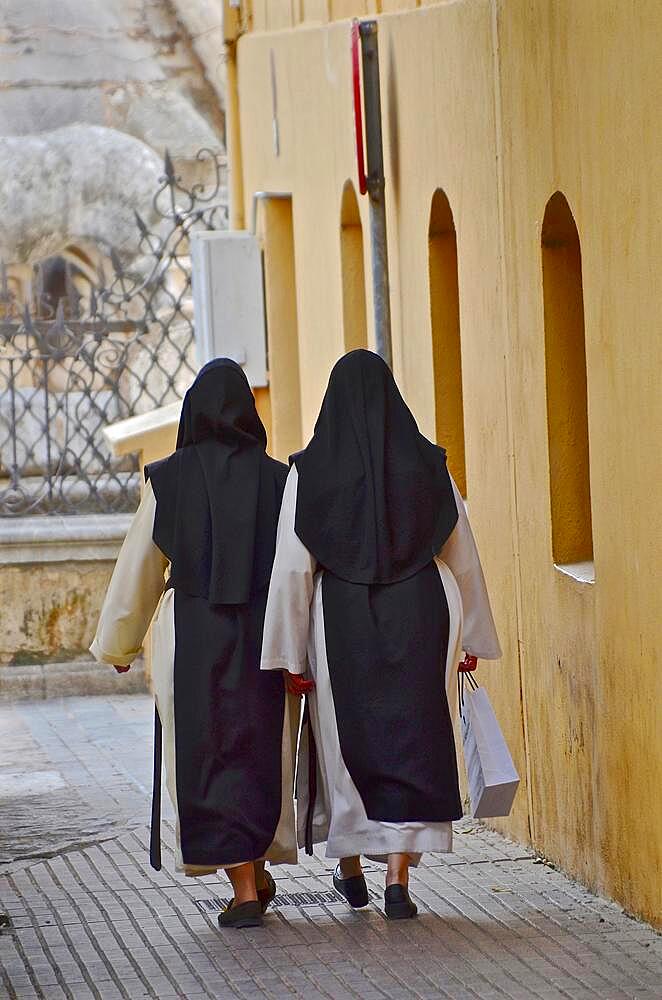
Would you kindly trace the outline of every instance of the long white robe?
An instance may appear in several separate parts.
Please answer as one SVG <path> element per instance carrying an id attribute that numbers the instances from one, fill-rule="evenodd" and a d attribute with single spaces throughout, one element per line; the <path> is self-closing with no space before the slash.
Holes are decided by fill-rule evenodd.
<path id="1" fill-rule="evenodd" d="M 361 854 L 382 862 L 389 853 L 409 853 L 413 864 L 417 864 L 422 852 L 450 852 L 452 848 L 452 826 L 451 822 L 425 823 L 420 822 L 398 823 L 369 820 L 361 798 L 343 760 L 341 752 L 326 650 L 322 596 L 322 576 L 315 559 L 295 534 L 295 521 L 298 474 L 294 464 L 287 479 L 279 522 L 276 552 L 266 610 L 261 667 L 265 670 L 286 670 L 297 675 L 309 672 L 317 685 L 309 705 L 318 761 L 317 792 L 313 820 L 313 841 L 326 843 L 326 854 L 330 859 Z M 450 619 L 447 661 L 439 666 L 444 673 L 451 718 L 456 717 L 457 687 L 457 666 L 463 650 L 482 659 L 498 659 L 501 654 L 481 565 L 462 496 L 452 483 L 459 517 L 455 528 L 435 560 L 448 602 Z M 300 744 L 297 786 L 297 818 L 299 846 L 303 846 L 305 821 L 308 805 L 308 750 L 304 736 Z"/>
<path id="2" fill-rule="evenodd" d="M 95 637 L 90 650 L 99 662 L 128 666 L 143 650 L 143 644 L 151 621 L 151 674 L 152 688 L 163 729 L 163 753 L 166 775 L 166 785 L 177 817 L 175 854 L 177 869 L 195 877 L 235 865 L 225 865 L 220 857 L 216 866 L 184 865 L 181 854 L 176 776 L 174 682 L 175 642 L 174 590 L 165 588 L 169 562 L 152 539 L 156 502 L 152 486 L 148 480 L 140 505 L 121 548 L 103 605 Z M 286 697 L 283 730 L 281 812 L 273 840 L 264 857 L 272 863 L 296 863 L 297 853 L 292 795 L 296 731 L 299 711 L 295 698 Z"/>

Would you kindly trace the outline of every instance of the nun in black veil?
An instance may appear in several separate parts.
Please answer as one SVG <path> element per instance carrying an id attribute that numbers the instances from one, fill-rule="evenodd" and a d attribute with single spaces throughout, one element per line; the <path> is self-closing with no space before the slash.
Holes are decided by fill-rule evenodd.
<path id="1" fill-rule="evenodd" d="M 311 675 L 315 684 L 300 745 L 297 790 L 299 843 L 311 851 L 313 842 L 327 841 L 326 856 L 340 859 L 333 884 L 353 906 L 367 905 L 368 896 L 359 855 L 387 863 L 386 914 L 392 918 L 412 917 L 417 910 L 408 893 L 408 869 L 426 851 L 452 850 L 452 821 L 462 817 L 452 720 L 460 653 L 493 660 L 501 655 L 480 563 L 462 499 L 447 470 L 445 451 L 422 436 L 385 363 L 376 354 L 360 349 L 343 357 L 333 369 L 310 444 L 294 458 L 285 489 L 265 622 L 261 669 Z"/>
<path id="2" fill-rule="evenodd" d="M 147 467 L 145 493 L 118 558 L 91 649 L 96 658 L 124 669 L 138 656 L 152 618 L 152 680 L 157 712 L 157 752 L 162 730 L 167 784 L 176 815 L 176 865 L 188 874 L 201 876 L 225 867 L 236 891 L 231 905 L 219 919 L 222 926 L 256 926 L 276 890 L 272 877 L 264 871 L 264 860 L 276 863 L 297 861 L 292 799 L 293 731 L 297 713 L 280 675 L 260 673 L 259 664 L 268 585 L 274 554 L 277 522 L 288 468 L 266 454 L 266 435 L 244 372 L 230 359 L 218 359 L 204 366 L 184 398 L 175 453 Z M 153 829 L 152 864 L 160 866 L 159 842 Z"/>

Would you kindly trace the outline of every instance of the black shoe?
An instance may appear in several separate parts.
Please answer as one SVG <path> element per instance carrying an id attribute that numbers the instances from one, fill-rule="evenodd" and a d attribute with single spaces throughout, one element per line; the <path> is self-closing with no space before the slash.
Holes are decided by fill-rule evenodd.
<path id="1" fill-rule="evenodd" d="M 236 904 L 233 899 L 224 912 L 219 915 L 218 920 L 220 928 L 240 928 L 259 927 L 263 925 L 262 912 L 261 904 L 259 900 L 251 900 L 240 904 Z"/>
<path id="2" fill-rule="evenodd" d="M 264 888 L 257 890 L 258 900 L 261 906 L 262 913 L 265 913 L 269 905 L 275 898 L 277 891 L 276 883 L 271 875 L 265 869 L 264 874 L 264 878 L 267 884 Z"/>
<path id="3" fill-rule="evenodd" d="M 333 874 L 333 884 L 335 888 L 347 901 L 352 908 L 360 908 L 368 905 L 369 899 L 367 887 L 364 875 L 343 878 L 339 864 Z"/>
<path id="4" fill-rule="evenodd" d="M 417 905 L 411 900 L 407 887 L 400 884 L 393 884 L 385 888 L 385 910 L 387 919 L 391 920 L 406 919 L 414 917 L 417 913 Z"/>

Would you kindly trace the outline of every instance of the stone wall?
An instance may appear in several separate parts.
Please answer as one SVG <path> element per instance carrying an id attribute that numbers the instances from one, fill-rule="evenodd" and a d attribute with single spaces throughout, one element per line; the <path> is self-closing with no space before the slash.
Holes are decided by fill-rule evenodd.
<path id="1" fill-rule="evenodd" d="M 213 85 L 184 25 L 168 0 L 69 0 L 65 5 L 49 0 L 7 0 L 0 11 L 3 58 L 0 64 L 0 204 L 4 221 L 0 256 L 7 265 L 35 261 L 63 251 L 69 245 L 99 246 L 106 254 L 113 247 L 125 261 L 135 254 L 138 235 L 133 212 L 138 210 L 149 226 L 152 199 L 157 189 L 166 149 L 185 185 L 211 182 L 215 173 L 210 161 L 196 157 L 202 147 L 223 154 L 225 146 L 221 75 L 212 65 Z M 198 19 L 192 25 L 202 31 Z"/>
<path id="2" fill-rule="evenodd" d="M 163 173 L 163 156 L 166 148 L 185 187 L 214 180 L 212 162 L 196 158 L 201 147 L 224 153 L 222 46 L 222 3 L 204 0 L 179 3 L 159 0 L 6 0 L 0 11 L 0 34 L 3 56 L 0 69 L 0 257 L 8 267 L 9 284 L 21 303 L 26 298 L 34 263 L 53 255 L 88 263 L 92 283 L 98 267 L 105 271 L 111 249 L 119 255 L 125 270 L 144 278 L 153 261 L 143 262 L 134 211 L 138 211 L 150 229 L 160 229 L 152 203 Z M 0 697 L 8 691 L 64 691 L 62 661 L 71 663 L 67 674 L 91 690 L 88 647 L 128 518 L 82 516 L 67 518 L 0 519 Z M 153 381 L 159 374 L 144 371 L 148 359 L 132 359 L 132 370 Z M 35 445 L 32 475 L 43 466 L 39 443 Z M 22 375 L 27 391 L 32 387 L 32 373 L 26 364 Z M 40 436 L 38 426 L 27 430 L 28 446 Z M 187 330 L 172 329 L 172 342 L 187 336 Z M 141 671 L 131 671 L 133 685 Z"/>
<path id="3" fill-rule="evenodd" d="M 82 515 L 74 517 L 43 517 L 0 520 L 0 606 L 3 610 L 0 638 L 0 667 L 30 663 L 59 662 L 69 659 L 89 659 L 88 648 L 93 637 L 101 605 L 120 546 L 131 520 L 131 515 Z"/>
<path id="4" fill-rule="evenodd" d="M 138 138 L 160 154 L 168 147 L 179 169 L 193 166 L 195 154 L 201 146 L 223 146 L 224 122 L 218 86 L 211 86 L 187 32 L 166 0 L 70 0 L 64 5 L 53 0 L 5 0 L 0 15 L 4 54 L 0 71 L 0 135 L 20 135 L 45 132 L 75 123 L 107 126 Z"/>
<path id="5" fill-rule="evenodd" d="M 0 581 L 0 598 L 3 608 L 3 628 L 0 637 L 0 667 L 49 662 L 62 662 L 90 658 L 88 651 L 95 629 L 101 605 L 113 568 L 113 562 L 99 560 L 90 562 L 38 563 L 4 567 Z"/>

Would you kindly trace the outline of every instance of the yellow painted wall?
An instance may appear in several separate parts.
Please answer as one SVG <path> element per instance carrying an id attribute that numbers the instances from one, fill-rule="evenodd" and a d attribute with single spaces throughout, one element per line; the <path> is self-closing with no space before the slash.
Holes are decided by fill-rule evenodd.
<path id="1" fill-rule="evenodd" d="M 662 5 L 654 0 L 458 0 L 440 3 L 254 3 L 252 30 L 237 42 L 241 157 L 231 161 L 242 177 L 245 218 L 250 218 L 253 191 L 291 192 L 296 308 L 294 349 L 298 350 L 302 440 L 312 429 L 331 366 L 344 349 L 340 213 L 345 182 L 356 181 L 350 81 L 349 21 L 332 21 L 335 6 L 345 14 L 397 7 L 401 12 L 380 15 L 380 51 L 395 373 L 425 433 L 435 436 L 439 395 L 434 375 L 429 276 L 430 210 L 436 189 L 448 197 L 456 232 L 467 496 L 505 653 L 501 663 L 481 669 L 523 779 L 512 815 L 498 828 L 534 845 L 566 869 L 648 919 L 662 925 L 662 827 L 660 682 L 662 538 L 659 522 L 662 341 L 658 331 L 662 195 L 656 172 L 662 150 Z M 564 193 L 577 224 L 582 256 L 595 583 L 582 582 L 553 565 L 548 450 L 541 228 L 546 204 L 557 189 Z M 373 340 L 367 202 L 361 197 L 369 344 Z M 280 153 L 276 156 L 272 125 L 271 62 L 276 78 Z M 273 413 L 278 411 L 278 390 L 272 385 Z M 274 446 L 282 452 L 274 421 Z"/>
<path id="2" fill-rule="evenodd" d="M 351 181 L 347 181 L 343 189 L 340 213 L 340 251 L 342 282 L 343 320 L 343 344 L 346 352 L 368 346 L 366 296 L 365 249 L 361 218 L 356 193 Z"/>
<path id="3" fill-rule="evenodd" d="M 662 150 L 662 123 L 656 111 L 662 94 L 662 6 L 653 0 L 636 3 L 585 0 L 581 3 L 551 2 L 500 4 L 497 21 L 502 132 L 505 267 L 507 272 L 509 388 L 515 434 L 519 553 L 522 588 L 521 643 L 526 683 L 536 840 L 557 860 L 624 903 L 627 908 L 662 924 L 662 797 L 659 793 L 662 741 L 660 659 L 662 616 L 660 612 L 662 539 L 659 510 L 662 470 L 658 461 L 662 411 L 659 374 L 662 369 L 657 293 L 662 257 L 657 228 L 662 199 L 657 170 Z M 577 584 L 552 567 L 544 399 L 544 345 L 539 231 L 546 202 L 557 188 L 563 191 L 573 211 L 581 241 L 585 321 L 595 585 Z"/>
<path id="4" fill-rule="evenodd" d="M 269 335 L 269 388 L 254 389 L 258 411 L 267 430 L 269 451 L 273 453 L 277 449 L 286 458 L 301 448 L 301 420 L 297 309 L 296 297 L 297 287 L 294 254 L 292 204 L 290 199 L 263 199 L 258 220 L 258 232 L 261 239 L 263 254 L 265 305 Z"/>

